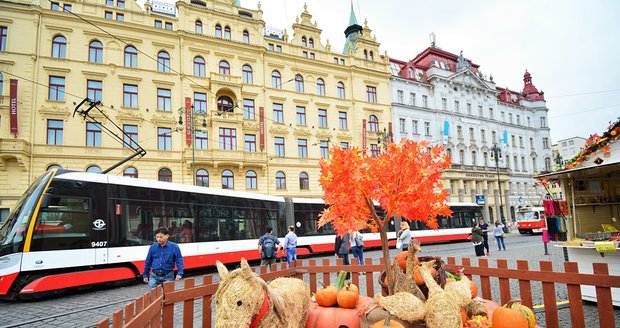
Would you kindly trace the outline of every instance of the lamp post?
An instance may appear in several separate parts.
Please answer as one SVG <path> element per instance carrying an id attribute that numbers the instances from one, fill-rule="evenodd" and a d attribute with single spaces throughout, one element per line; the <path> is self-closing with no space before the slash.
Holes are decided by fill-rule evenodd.
<path id="1" fill-rule="evenodd" d="M 384 127 L 383 131 L 379 131 L 377 134 L 378 134 L 377 141 L 378 145 L 383 147 L 384 150 L 387 150 L 388 143 L 392 142 L 393 135 L 391 131 L 389 131 Z"/>
<path id="2" fill-rule="evenodd" d="M 195 161 L 195 157 L 196 131 L 194 125 L 194 116 L 195 112 L 193 104 L 190 109 L 181 108 L 178 110 L 179 114 L 179 119 L 178 123 L 179 125 L 177 129 L 180 131 L 183 129 L 183 121 L 182 117 L 186 110 L 190 110 L 189 122 L 188 126 L 190 130 L 191 135 L 192 159 L 192 171 L 193 185 L 196 185 Z M 201 111 L 200 113 L 203 117 L 202 126 L 202 131 L 204 132 L 207 126 L 206 121 L 206 113 Z"/>
<path id="3" fill-rule="evenodd" d="M 499 160 L 501 159 L 502 155 L 501 147 L 500 146 L 499 148 L 497 144 L 494 144 L 492 148 L 490 149 L 491 153 L 491 157 L 495 160 L 496 166 L 497 178 L 499 191 L 500 205 L 499 211 L 500 213 L 500 219 L 502 223 L 506 226 L 506 220 L 504 216 L 503 209 L 503 200 L 499 168 Z M 507 230 L 506 227 L 503 229 Z"/>

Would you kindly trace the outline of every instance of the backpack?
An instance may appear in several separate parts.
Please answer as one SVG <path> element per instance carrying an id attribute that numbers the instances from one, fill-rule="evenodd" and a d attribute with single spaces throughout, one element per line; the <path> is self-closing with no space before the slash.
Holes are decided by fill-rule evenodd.
<path id="1" fill-rule="evenodd" d="M 363 239 L 362 235 L 359 233 L 357 233 L 354 239 L 355 245 L 355 246 L 362 247 L 364 246 Z"/>
<path id="2" fill-rule="evenodd" d="M 262 248 L 263 258 L 268 259 L 273 258 L 275 255 L 275 243 L 273 239 L 274 238 L 268 238 L 266 237 L 263 242 L 262 244 Z"/>

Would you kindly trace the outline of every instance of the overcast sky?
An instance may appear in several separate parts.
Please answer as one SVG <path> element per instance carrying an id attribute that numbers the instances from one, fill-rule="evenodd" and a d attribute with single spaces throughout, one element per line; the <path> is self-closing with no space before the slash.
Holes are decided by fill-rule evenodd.
<path id="1" fill-rule="evenodd" d="M 362 26 L 365 19 L 380 43 L 380 54 L 387 52 L 390 57 L 403 60 L 410 60 L 430 45 L 429 34 L 435 33 L 437 46 L 457 55 L 462 49 L 464 56 L 476 63 L 484 74 L 492 74 L 498 86 L 520 91 L 523 87 L 523 75 L 526 69 L 531 73 L 534 85 L 545 92 L 549 114 L 552 142 L 575 136 L 587 137 L 591 134 L 605 131 L 609 123 L 620 116 L 620 20 L 620 0 L 575 1 L 571 0 L 534 1 L 526 0 L 513 1 L 457 0 L 452 1 L 372 0 L 352 0 L 358 23 Z M 262 0 L 263 18 L 268 26 L 287 30 L 292 38 L 292 24 L 303 11 L 304 2 L 308 3 L 308 10 L 322 31 L 321 43 L 329 39 L 333 51 L 341 51 L 344 43 L 344 31 L 348 23 L 351 0 Z M 241 0 L 242 7 L 256 9 L 257 0 Z"/>

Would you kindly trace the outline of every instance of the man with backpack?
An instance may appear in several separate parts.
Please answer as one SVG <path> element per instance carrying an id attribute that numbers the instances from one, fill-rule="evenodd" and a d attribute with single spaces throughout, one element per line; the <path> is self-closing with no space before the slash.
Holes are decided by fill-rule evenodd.
<path id="1" fill-rule="evenodd" d="M 266 233 L 262 236 L 260 238 L 258 242 L 258 250 L 261 257 L 261 265 L 267 265 L 270 269 L 270 265 L 276 262 L 277 253 L 280 248 L 280 241 L 276 237 L 272 235 L 273 228 L 270 226 L 265 227 Z"/>

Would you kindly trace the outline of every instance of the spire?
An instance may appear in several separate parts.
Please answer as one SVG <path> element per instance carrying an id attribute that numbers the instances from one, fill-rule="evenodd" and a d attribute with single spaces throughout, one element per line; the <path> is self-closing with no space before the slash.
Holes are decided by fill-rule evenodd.
<path id="1" fill-rule="evenodd" d="M 356 42 L 358 38 L 362 33 L 363 29 L 357 22 L 355 14 L 353 9 L 353 5 L 351 1 L 351 11 L 350 16 L 349 25 L 344 31 L 346 38 L 345 44 L 343 50 L 343 55 L 348 55 L 350 49 L 355 53 L 356 46 Z"/>
<path id="2" fill-rule="evenodd" d="M 358 22 L 357 22 L 353 7 L 353 4 L 351 0 L 351 6 L 350 17 L 348 26 L 357 25 L 358 25 Z"/>

